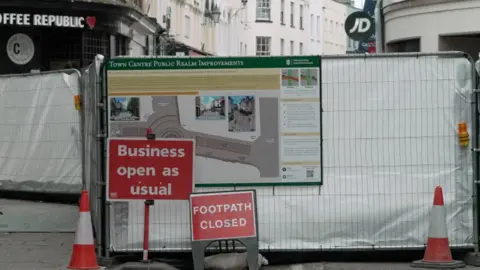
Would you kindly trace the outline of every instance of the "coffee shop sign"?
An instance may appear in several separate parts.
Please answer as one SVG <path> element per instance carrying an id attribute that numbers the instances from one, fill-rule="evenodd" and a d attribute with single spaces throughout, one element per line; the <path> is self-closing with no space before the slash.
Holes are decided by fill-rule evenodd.
<path id="1" fill-rule="evenodd" d="M 13 13 L 0 13 L 0 25 L 30 26 L 64 27 L 69 28 L 83 28 L 87 26 L 91 29 L 95 26 L 96 22 L 96 17 L 92 16 L 67 16 L 59 15 L 37 14 Z"/>

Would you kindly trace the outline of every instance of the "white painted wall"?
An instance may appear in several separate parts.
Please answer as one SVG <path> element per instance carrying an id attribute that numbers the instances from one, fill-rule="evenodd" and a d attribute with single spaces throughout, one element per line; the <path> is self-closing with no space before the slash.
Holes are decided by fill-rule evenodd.
<path id="1" fill-rule="evenodd" d="M 246 7 L 243 6 L 240 0 L 219 0 L 218 4 L 222 14 L 221 18 L 219 23 L 215 25 L 215 55 L 234 56 L 242 55 L 243 47 L 244 27 L 243 18 L 245 17 L 246 11 Z"/>
<path id="2" fill-rule="evenodd" d="M 347 5 L 339 3 L 335 1 L 331 0 L 325 0 L 323 8 L 323 47 L 323 54 L 345 54 L 347 46 L 346 42 L 347 38 L 344 29 L 344 24 L 345 20 L 348 15 L 348 9 Z"/>
<path id="3" fill-rule="evenodd" d="M 440 50 L 439 41 L 439 36 L 444 35 L 473 34 L 480 32 L 476 19 L 480 14 L 480 1 L 464 1 L 452 0 L 448 2 L 438 3 L 431 3 L 436 1 L 429 1 L 425 0 L 411 1 L 390 0 L 384 5 L 385 27 L 385 41 L 386 43 L 417 38 L 420 38 L 420 50 L 423 52 L 434 52 Z M 411 4 L 407 2 L 422 4 L 424 5 L 402 7 L 401 4 Z"/>
<path id="4" fill-rule="evenodd" d="M 323 38 L 324 32 L 323 27 L 325 26 L 323 17 L 324 13 L 323 9 L 325 0 L 311 0 L 309 9 L 310 13 L 310 17 L 308 18 L 309 34 L 310 41 L 309 44 L 309 55 L 319 55 L 323 53 L 323 44 L 324 46 Z"/>
<path id="5" fill-rule="evenodd" d="M 249 0 L 244 8 L 240 0 L 214 0 L 222 14 L 219 24 L 213 24 L 210 20 L 205 21 L 204 14 L 205 0 L 163 0 L 161 1 L 150 1 L 149 15 L 156 18 L 162 26 L 166 26 L 162 17 L 167 14 L 168 7 L 170 7 L 171 25 L 170 34 L 178 41 L 200 50 L 203 46 L 205 51 L 213 54 L 234 56 L 239 55 L 257 55 L 257 37 L 265 37 L 270 38 L 269 55 L 298 55 L 333 54 L 346 53 L 346 37 L 342 27 L 348 12 L 346 5 L 330 0 Z M 257 6 L 263 1 L 270 2 L 270 21 L 257 20 Z M 291 6 L 293 2 L 293 28 L 290 21 Z M 300 28 L 300 16 L 303 17 L 303 29 Z M 281 23 L 281 13 L 283 9 L 284 23 Z M 300 15 L 301 5 L 304 11 Z"/>
<path id="6" fill-rule="evenodd" d="M 164 27 L 166 27 L 163 17 L 168 15 L 168 10 L 170 10 L 171 25 L 169 33 L 176 40 L 194 48 L 218 55 L 240 55 L 239 43 L 241 38 L 241 34 L 244 28 L 241 22 L 242 11 L 241 0 L 209 0 L 209 5 L 213 1 L 218 7 L 222 14 L 218 24 L 213 23 L 210 19 L 205 19 L 205 0 L 167 0 L 157 1 L 147 0 L 150 5 L 149 16 L 157 18 L 157 21 Z"/>
<path id="7" fill-rule="evenodd" d="M 263 21 L 257 20 L 257 5 L 261 0 L 249 0 L 246 9 L 246 13 L 244 18 L 244 30 L 242 36 L 242 43 L 244 47 L 243 55 L 256 55 L 256 37 L 270 37 L 270 55 L 290 55 L 309 54 L 310 41 L 309 30 L 309 3 L 314 0 L 283 0 L 283 5 L 281 0 L 270 0 L 270 21 Z M 303 29 L 300 29 L 300 6 L 303 6 Z M 291 3 L 293 3 L 294 10 L 293 21 L 293 28 L 291 25 L 290 19 Z M 284 25 L 282 25 L 280 19 L 281 15 L 282 5 L 284 9 Z M 245 53 L 245 44 L 248 46 Z M 283 53 L 282 50 L 282 38 L 283 40 Z"/>
<path id="8" fill-rule="evenodd" d="M 170 34 L 175 40 L 195 48 L 201 49 L 204 37 L 203 35 L 206 30 L 207 32 L 206 25 L 202 25 L 203 21 L 203 11 L 204 7 L 203 0 L 186 0 L 182 1 L 174 0 L 164 0 L 160 1 L 151 1 L 151 7 L 148 16 L 155 17 L 162 27 L 166 27 L 167 26 L 164 20 L 164 16 L 170 16 Z"/>

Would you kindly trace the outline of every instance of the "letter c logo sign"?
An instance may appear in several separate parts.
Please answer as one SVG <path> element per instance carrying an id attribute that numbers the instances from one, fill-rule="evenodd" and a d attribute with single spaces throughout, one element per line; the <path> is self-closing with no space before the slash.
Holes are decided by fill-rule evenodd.
<path id="1" fill-rule="evenodd" d="M 16 43 L 13 45 L 13 52 L 18 55 L 20 52 L 20 44 Z"/>
<path id="2" fill-rule="evenodd" d="M 6 51 L 8 56 L 12 62 L 18 65 L 25 65 L 31 61 L 35 53 L 35 46 L 33 40 L 27 35 L 22 33 L 18 33 L 13 35 L 8 39 L 6 47 Z"/>

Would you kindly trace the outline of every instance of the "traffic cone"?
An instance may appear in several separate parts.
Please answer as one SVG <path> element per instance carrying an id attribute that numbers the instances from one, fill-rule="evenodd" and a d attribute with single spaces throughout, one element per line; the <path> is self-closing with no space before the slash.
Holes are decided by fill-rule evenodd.
<path id="1" fill-rule="evenodd" d="M 75 241 L 70 262 L 68 266 L 69 269 L 86 269 L 90 270 L 99 269 L 95 252 L 94 240 L 93 235 L 91 222 L 91 218 L 88 195 L 87 191 L 83 190 L 80 198 L 79 217 L 76 234 Z"/>
<path id="2" fill-rule="evenodd" d="M 463 261 L 456 261 L 452 259 L 451 251 L 449 245 L 446 220 L 446 212 L 444 204 L 443 192 L 441 186 L 435 188 L 433 205 L 430 216 L 429 233 L 426 250 L 423 259 L 411 263 L 411 267 L 421 268 L 442 269 L 453 269 L 466 267 Z"/>

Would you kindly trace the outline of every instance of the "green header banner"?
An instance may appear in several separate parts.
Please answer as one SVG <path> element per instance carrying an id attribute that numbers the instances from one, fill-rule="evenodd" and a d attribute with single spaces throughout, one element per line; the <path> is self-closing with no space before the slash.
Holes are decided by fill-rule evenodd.
<path id="1" fill-rule="evenodd" d="M 119 58 L 106 61 L 106 67 L 108 71 L 123 70 L 157 70 L 180 69 L 216 69 L 269 68 L 320 68 L 320 56 L 281 56 L 277 57 L 274 56 L 270 57 L 187 57 L 149 58 Z"/>

